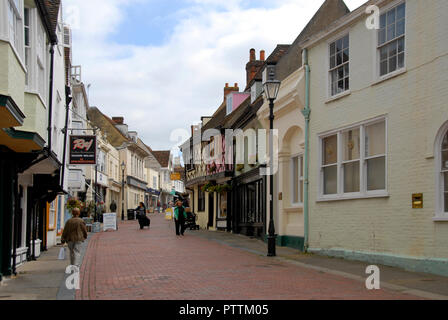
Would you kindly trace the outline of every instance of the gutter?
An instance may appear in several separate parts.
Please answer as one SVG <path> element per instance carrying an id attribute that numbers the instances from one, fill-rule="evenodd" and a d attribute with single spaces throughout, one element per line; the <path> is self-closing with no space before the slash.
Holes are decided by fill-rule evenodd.
<path id="1" fill-rule="evenodd" d="M 308 62 L 308 51 L 305 47 L 302 52 L 303 59 L 303 63 L 305 70 L 305 79 L 306 83 L 305 96 L 305 108 L 301 111 L 305 119 L 305 144 L 304 167 L 305 172 L 304 181 L 304 245 L 304 252 L 307 252 L 309 245 L 309 126 L 311 110 L 310 109 L 310 68 Z"/>

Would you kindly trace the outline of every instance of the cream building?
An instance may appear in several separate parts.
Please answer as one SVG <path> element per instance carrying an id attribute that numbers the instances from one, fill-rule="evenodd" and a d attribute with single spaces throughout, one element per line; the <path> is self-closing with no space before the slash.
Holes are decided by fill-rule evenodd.
<path id="1" fill-rule="evenodd" d="M 405 268 L 411 270 L 448 275 L 448 136 L 448 108 L 446 104 L 448 96 L 448 36 L 447 32 L 448 2 L 444 0 L 423 1 L 419 0 L 372 1 L 345 16 L 302 44 L 308 53 L 311 72 L 310 89 L 311 112 L 310 133 L 310 228 L 309 251 Z M 380 7 L 379 30 L 368 29 L 365 22 L 369 16 L 364 12 L 370 3 Z"/>
<path id="2" fill-rule="evenodd" d="M 274 139 L 274 150 L 279 153 L 274 154 L 274 162 L 278 161 L 278 167 L 274 167 L 274 222 L 278 245 L 291 247 L 304 250 L 305 234 L 304 204 L 305 200 L 304 190 L 305 186 L 305 121 L 302 111 L 305 106 L 305 89 L 306 85 L 305 70 L 302 61 L 302 48 L 301 43 L 307 38 L 320 31 L 337 19 L 346 14 L 349 10 L 342 1 L 327 0 L 321 7 L 291 45 L 278 45 L 266 61 L 266 65 L 262 70 L 264 84 L 268 68 L 275 68 L 275 79 L 280 80 L 281 84 L 278 95 L 274 105 L 274 127 L 277 131 L 277 135 Z M 263 106 L 258 110 L 257 115 L 264 128 L 268 130 L 270 125 L 269 118 L 270 114 L 269 102 L 265 97 Z M 267 177 L 266 215 L 267 219 L 266 228 L 269 228 L 270 204 L 269 196 L 270 192 L 269 177 Z"/>

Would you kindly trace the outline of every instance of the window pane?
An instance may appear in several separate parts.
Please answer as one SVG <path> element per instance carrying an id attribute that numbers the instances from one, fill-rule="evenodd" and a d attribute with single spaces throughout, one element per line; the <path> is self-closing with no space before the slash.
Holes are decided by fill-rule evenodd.
<path id="1" fill-rule="evenodd" d="M 385 190 L 385 157 L 380 157 L 373 159 L 367 160 L 367 188 L 369 191 L 378 190 Z"/>
<path id="2" fill-rule="evenodd" d="M 447 191 L 444 195 L 444 200 L 445 198 L 444 204 L 445 202 L 444 208 L 445 206 L 444 212 L 446 212 L 447 214 L 448 210 L 448 193 Z"/>
<path id="3" fill-rule="evenodd" d="M 380 16 L 380 26 L 381 28 L 385 28 L 386 26 L 386 14 L 384 14 Z"/>
<path id="4" fill-rule="evenodd" d="M 397 7 L 397 20 L 401 19 L 405 17 L 405 3 L 401 4 L 401 5 Z"/>
<path id="5" fill-rule="evenodd" d="M 397 43 L 396 41 L 394 42 L 389 44 L 388 49 L 388 53 L 389 57 L 393 56 L 397 54 Z"/>
<path id="6" fill-rule="evenodd" d="M 398 68 L 403 68 L 404 66 L 404 53 L 400 53 L 398 56 Z"/>
<path id="7" fill-rule="evenodd" d="M 448 131 L 444 138 L 442 142 L 442 148 L 443 150 L 448 149 Z"/>
<path id="8" fill-rule="evenodd" d="M 383 61 L 387 59 L 387 54 L 388 50 L 387 46 L 385 46 L 381 48 L 380 51 L 380 61 Z"/>
<path id="9" fill-rule="evenodd" d="M 344 37 L 343 40 L 343 48 L 345 49 L 349 47 L 349 35 L 348 35 Z"/>
<path id="10" fill-rule="evenodd" d="M 342 64 L 342 59 L 343 61 L 342 56 L 342 52 L 338 52 L 340 53 L 337 53 L 337 58 L 336 65 L 338 65 Z"/>
<path id="11" fill-rule="evenodd" d="M 399 21 L 396 24 L 396 36 L 398 37 L 404 34 L 405 32 L 405 20 L 403 19 Z"/>
<path id="12" fill-rule="evenodd" d="M 332 194 L 336 194 L 337 192 L 337 166 L 330 166 L 332 167 L 328 167 L 324 168 L 324 194 L 327 195 Z"/>
<path id="13" fill-rule="evenodd" d="M 330 59 L 330 67 L 331 69 L 335 67 L 336 65 L 336 56 L 334 55 L 335 56 L 331 56 Z"/>
<path id="14" fill-rule="evenodd" d="M 339 39 L 336 43 L 336 47 L 338 52 L 342 50 L 343 48 L 343 43 L 342 39 Z"/>
<path id="15" fill-rule="evenodd" d="M 344 63 L 348 61 L 349 59 L 349 49 L 345 49 L 343 52 L 343 61 Z"/>
<path id="16" fill-rule="evenodd" d="M 386 42 L 386 29 L 384 28 L 379 30 L 378 39 L 378 44 L 380 45 Z"/>
<path id="17" fill-rule="evenodd" d="M 345 76 L 349 76 L 349 64 L 346 64 L 344 67 L 344 72 Z"/>
<path id="18" fill-rule="evenodd" d="M 360 166 L 359 161 L 355 162 L 344 164 L 344 193 L 346 193 L 359 192 L 360 190 Z"/>
<path id="19" fill-rule="evenodd" d="M 339 69 L 338 67 L 338 80 L 343 79 L 344 77 L 344 67 L 340 67 Z"/>
<path id="20" fill-rule="evenodd" d="M 446 192 L 448 192 L 448 172 L 445 172 L 444 175 L 444 189 L 442 189 Z"/>
<path id="21" fill-rule="evenodd" d="M 387 29 L 387 41 L 393 40 L 395 37 L 395 24 L 388 26 Z"/>
<path id="22" fill-rule="evenodd" d="M 298 158 L 299 157 L 296 157 L 292 159 L 293 171 L 292 169 L 293 178 L 292 183 L 293 181 L 293 192 L 292 197 L 293 203 L 297 203 L 298 201 L 298 193 L 299 177 Z"/>
<path id="23" fill-rule="evenodd" d="M 337 135 L 335 135 L 323 139 L 323 151 L 322 149 L 323 157 L 323 165 L 326 165 L 333 164 L 337 163 Z"/>
<path id="24" fill-rule="evenodd" d="M 397 68 L 397 56 L 392 56 L 389 60 L 389 72 L 392 72 L 396 70 Z"/>
<path id="25" fill-rule="evenodd" d="M 387 74 L 387 65 L 388 61 L 386 60 L 382 62 L 381 61 L 380 68 L 380 75 L 382 76 L 386 74 Z"/>
<path id="26" fill-rule="evenodd" d="M 300 162 L 299 164 L 300 166 L 299 176 L 302 177 L 304 176 L 304 161 L 303 157 L 301 157 L 299 158 Z"/>
<path id="27" fill-rule="evenodd" d="M 402 38 L 398 40 L 398 50 L 399 54 L 400 52 L 404 52 L 405 49 L 405 45 L 404 38 Z"/>
<path id="28" fill-rule="evenodd" d="M 360 131 L 361 130 L 357 129 L 355 130 L 351 130 L 343 133 L 342 136 L 344 162 L 345 161 L 355 160 L 360 158 Z"/>
<path id="29" fill-rule="evenodd" d="M 389 25 L 395 22 L 395 16 L 396 18 L 395 13 L 396 13 L 395 8 L 391 10 L 387 13 L 387 24 Z"/>
<path id="30" fill-rule="evenodd" d="M 343 81 L 345 82 L 345 86 L 344 90 L 349 90 L 349 78 L 347 78 Z"/>
<path id="31" fill-rule="evenodd" d="M 444 150 L 446 151 L 442 151 L 442 170 L 448 170 L 448 150 Z"/>
<path id="32" fill-rule="evenodd" d="M 370 157 L 372 156 L 385 154 L 385 123 L 384 121 L 365 127 L 365 143 L 366 157 Z"/>

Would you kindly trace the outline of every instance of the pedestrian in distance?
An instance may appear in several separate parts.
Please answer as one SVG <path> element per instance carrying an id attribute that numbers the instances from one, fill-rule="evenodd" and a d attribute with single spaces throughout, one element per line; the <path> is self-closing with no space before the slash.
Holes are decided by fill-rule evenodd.
<path id="1" fill-rule="evenodd" d="M 135 209 L 137 219 L 140 225 L 140 229 L 142 229 L 145 227 L 149 227 L 150 225 L 150 221 L 148 217 L 146 215 L 146 208 L 143 202 L 140 202 L 138 207 Z"/>
<path id="2" fill-rule="evenodd" d="M 176 232 L 176 235 L 180 235 L 184 236 L 185 226 L 185 221 L 187 217 L 187 214 L 181 200 L 176 201 L 176 206 L 174 210 L 174 216 Z"/>
<path id="3" fill-rule="evenodd" d="M 72 218 L 67 221 L 65 225 L 61 239 L 62 244 L 67 243 L 70 251 L 70 261 L 71 265 L 75 266 L 80 267 L 81 248 L 82 244 L 87 238 L 87 230 L 85 222 L 80 218 L 80 209 L 74 208 L 72 211 Z"/>
<path id="4" fill-rule="evenodd" d="M 115 213 L 117 209 L 117 205 L 113 199 L 110 205 L 110 208 L 111 212 Z"/>

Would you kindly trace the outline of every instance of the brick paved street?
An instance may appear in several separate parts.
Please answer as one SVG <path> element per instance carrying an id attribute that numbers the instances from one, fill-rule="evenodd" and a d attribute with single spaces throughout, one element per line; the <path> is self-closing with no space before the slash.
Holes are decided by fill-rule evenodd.
<path id="1" fill-rule="evenodd" d="M 194 235 L 194 231 L 187 230 L 185 237 L 175 237 L 173 221 L 165 221 L 162 215 L 151 217 L 151 229 L 139 230 L 138 223 L 134 221 L 120 223 L 118 232 L 106 232 L 96 234 L 91 238 L 81 270 L 81 290 L 77 290 L 76 299 L 114 299 L 199 300 L 234 300 L 251 299 L 268 300 L 323 299 L 412 299 L 416 297 L 390 290 L 368 291 L 362 282 L 306 268 L 252 253 Z"/>

